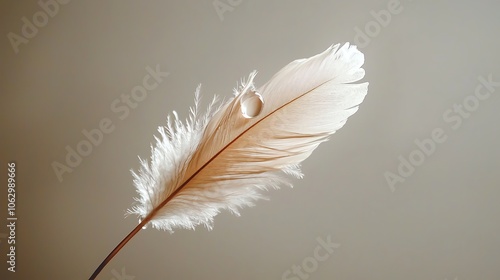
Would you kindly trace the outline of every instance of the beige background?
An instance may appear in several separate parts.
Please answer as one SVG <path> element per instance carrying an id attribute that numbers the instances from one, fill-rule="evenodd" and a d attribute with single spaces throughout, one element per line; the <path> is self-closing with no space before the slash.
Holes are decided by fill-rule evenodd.
<path id="1" fill-rule="evenodd" d="M 455 130 L 442 114 L 474 93 L 480 75 L 500 82 L 499 1 L 404 1 L 385 27 L 376 22 L 372 13 L 387 9 L 389 1 L 226 1 L 234 6 L 219 16 L 211 1 L 73 1 L 63 6 L 16 54 L 6 34 L 22 34 L 22 16 L 31 19 L 41 8 L 36 1 L 1 1 L 0 92 L 1 135 L 0 142 L 2 194 L 0 216 L 3 226 L 6 215 L 6 162 L 16 160 L 18 181 L 17 274 L 6 274 L 6 241 L 0 238 L 1 279 L 86 279 L 119 241 L 138 223 L 134 217 L 123 218 L 135 194 L 129 169 L 138 167 L 138 156 L 149 158 L 149 146 L 158 125 L 164 125 L 167 114 L 173 110 L 186 117 L 198 82 L 208 100 L 213 94 L 229 95 L 238 80 L 257 68 L 257 85 L 262 85 L 273 73 L 292 60 L 316 54 L 336 42 L 355 41 L 356 30 L 381 26 L 363 46 L 369 93 L 357 114 L 327 143 L 322 145 L 302 166 L 307 177 L 295 183 L 295 188 L 269 192 L 270 201 L 259 202 L 257 207 L 244 209 L 240 218 L 224 213 L 216 217 L 215 230 L 179 230 L 172 234 L 150 229 L 140 232 L 103 271 L 99 279 L 120 279 L 122 269 L 136 280 L 167 279 L 280 279 L 290 267 L 312 260 L 318 239 L 329 237 L 341 246 L 307 276 L 311 279 L 406 279 L 435 280 L 500 279 L 499 126 L 500 86 Z M 110 118 L 116 128 L 70 173 L 65 173 L 60 183 L 51 166 L 54 161 L 65 162 L 66 146 L 74 147 L 85 138 L 80 131 L 97 128 L 102 118 Z M 400 155 L 406 158 L 416 149 L 415 139 L 429 138 L 433 129 L 442 128 L 447 137 L 414 173 L 392 191 L 384 177 L 384 172 L 397 172 Z M 109 108 L 113 101 L 143 82 L 147 66 L 156 67 L 171 74 L 122 120 Z"/>

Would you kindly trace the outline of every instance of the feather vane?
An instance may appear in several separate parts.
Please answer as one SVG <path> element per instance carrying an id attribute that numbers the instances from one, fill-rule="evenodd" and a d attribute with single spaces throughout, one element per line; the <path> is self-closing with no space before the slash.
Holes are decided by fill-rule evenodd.
<path id="1" fill-rule="evenodd" d="M 138 195 L 136 203 L 127 213 L 137 215 L 142 220 L 146 219 L 155 228 L 172 231 L 176 228 L 193 228 L 201 224 L 211 229 L 214 216 L 224 209 L 237 214 L 240 208 L 253 205 L 255 201 L 265 198 L 262 190 L 290 185 L 289 177 L 302 177 L 299 164 L 309 156 L 316 147 L 344 125 L 348 117 L 355 113 L 367 92 L 368 83 L 355 83 L 364 77 L 364 56 L 357 48 L 346 43 L 342 46 L 336 45 L 315 56 L 290 63 L 273 76 L 266 84 L 256 89 L 253 81 L 256 75 L 255 71 L 236 88 L 233 97 L 221 103 L 216 96 L 204 114 L 200 115 L 199 109 L 200 97 L 200 86 L 195 92 L 195 103 L 187 120 L 183 123 L 176 113 L 168 117 L 166 127 L 159 127 L 159 137 L 155 137 L 156 143 L 151 149 L 151 161 L 142 160 L 138 172 L 133 172 L 134 182 Z"/>

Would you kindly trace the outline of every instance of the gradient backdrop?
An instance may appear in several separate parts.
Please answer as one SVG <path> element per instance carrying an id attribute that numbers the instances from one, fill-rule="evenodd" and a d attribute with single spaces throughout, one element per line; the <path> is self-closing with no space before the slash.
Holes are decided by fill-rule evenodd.
<path id="1" fill-rule="evenodd" d="M 259 71 L 256 82 L 259 87 L 283 66 L 295 59 L 311 56 L 338 42 L 355 42 L 365 54 L 366 81 L 370 82 L 369 92 L 359 110 L 329 142 L 321 145 L 303 165 L 306 178 L 295 181 L 295 188 L 269 192 L 270 201 L 260 201 L 256 207 L 243 209 L 241 218 L 225 213 L 216 216 L 215 229 L 179 230 L 172 234 L 150 229 L 141 232 L 115 257 L 98 278 L 106 280 L 203 279 L 377 279 L 436 280 L 500 279 L 500 162 L 500 111 L 499 1 L 252 1 L 248 0 L 186 1 L 41 1 L 42 6 L 36 1 L 1 1 L 0 38 L 0 144 L 1 214 L 0 241 L 1 279 L 87 279 L 112 248 L 138 223 L 134 217 L 123 218 L 135 194 L 129 170 L 139 167 L 138 157 L 149 158 L 149 147 L 158 126 L 165 124 L 166 115 L 175 109 L 184 118 L 193 102 L 193 92 L 200 82 L 207 101 L 214 94 L 229 96 L 237 81 L 255 69 Z M 16 273 L 7 272 L 7 165 L 11 160 L 17 163 Z M 65 165 L 68 149 L 75 149 L 87 137 L 81 132 L 100 128 L 101 121 L 107 131 L 82 160 L 58 178 L 53 168 L 55 161 Z M 121 96 L 129 96 L 148 74 L 147 67 L 169 73 L 139 101 L 127 106 Z"/>

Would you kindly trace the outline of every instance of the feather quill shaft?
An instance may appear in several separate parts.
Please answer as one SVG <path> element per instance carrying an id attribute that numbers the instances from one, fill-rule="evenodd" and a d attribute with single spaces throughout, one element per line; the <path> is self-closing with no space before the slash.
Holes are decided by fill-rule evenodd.
<path id="1" fill-rule="evenodd" d="M 94 279 L 119 250 L 144 226 L 149 224 L 156 228 L 172 232 L 176 227 L 192 229 L 201 224 L 210 229 L 214 218 L 223 208 L 237 214 L 241 207 L 253 205 L 256 200 L 263 199 L 262 190 L 287 185 L 291 186 L 284 174 L 302 178 L 299 164 L 310 155 L 315 148 L 344 125 L 348 117 L 355 113 L 367 92 L 368 83 L 355 83 L 364 77 L 364 55 L 347 42 L 344 46 L 336 45 L 313 57 L 296 60 L 283 68 L 261 87 L 256 89 L 253 82 L 257 72 L 252 72 L 246 81 L 236 88 L 233 97 L 225 102 L 219 102 L 216 96 L 203 116 L 199 115 L 200 87 L 195 92 L 195 106 L 191 108 L 189 118 L 183 123 L 175 112 L 167 120 L 167 126 L 159 128 L 160 137 L 155 137 L 156 143 L 151 149 L 151 161 L 141 160 L 141 166 L 138 172 L 133 172 L 134 182 L 138 195 L 136 203 L 127 213 L 139 216 L 140 223 L 108 256 L 89 279 Z"/>

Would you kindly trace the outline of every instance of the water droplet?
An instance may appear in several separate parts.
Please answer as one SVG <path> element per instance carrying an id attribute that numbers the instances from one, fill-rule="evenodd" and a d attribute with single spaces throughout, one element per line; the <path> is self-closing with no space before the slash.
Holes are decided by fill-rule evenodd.
<path id="1" fill-rule="evenodd" d="M 147 229 L 147 223 L 141 228 L 143 229 Z M 139 225 L 142 221 L 142 219 L 139 219 Z"/>
<path id="2" fill-rule="evenodd" d="M 249 91 L 243 95 L 240 101 L 241 106 L 241 110 L 243 117 L 248 118 L 253 118 L 259 115 L 259 114 L 262 110 L 264 102 L 262 96 L 257 92 L 253 91 Z"/>

